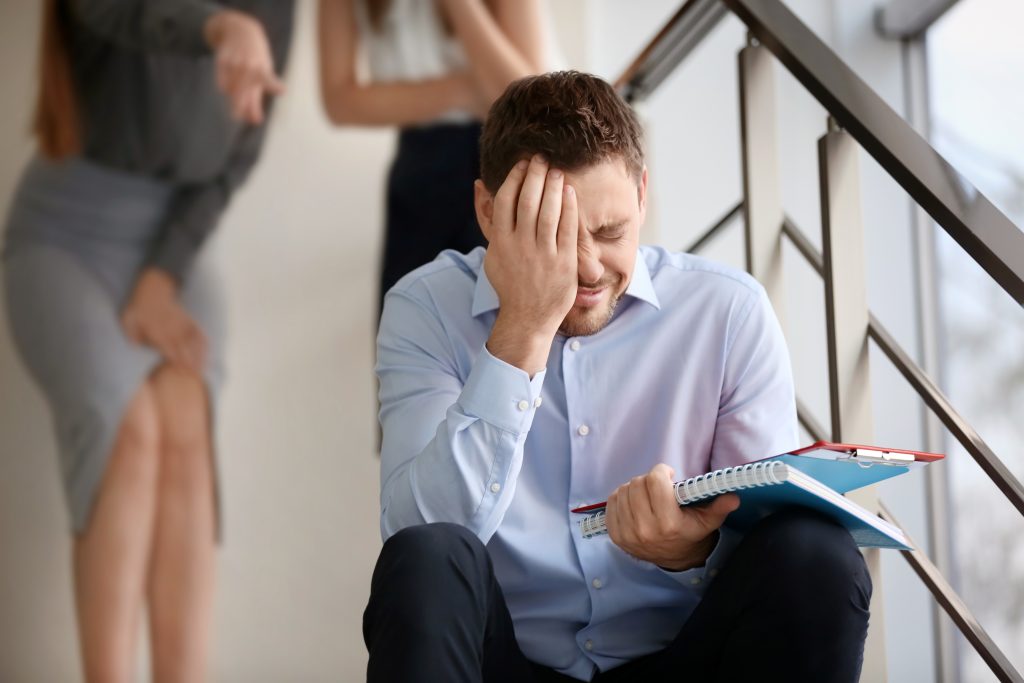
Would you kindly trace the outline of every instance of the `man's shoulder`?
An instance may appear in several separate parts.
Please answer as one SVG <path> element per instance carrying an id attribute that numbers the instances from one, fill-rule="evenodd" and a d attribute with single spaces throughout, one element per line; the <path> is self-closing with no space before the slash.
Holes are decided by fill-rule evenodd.
<path id="1" fill-rule="evenodd" d="M 434 260 L 411 271 L 401 278 L 387 293 L 387 297 L 396 296 L 412 299 L 422 304 L 436 304 L 440 302 L 451 304 L 467 297 L 471 302 L 479 275 L 483 267 L 484 247 L 479 247 L 465 254 L 452 250 L 442 251 Z"/>
<path id="2" fill-rule="evenodd" d="M 748 273 L 737 268 L 693 254 L 667 250 L 661 246 L 641 246 L 641 253 L 649 270 L 652 282 L 660 295 L 663 289 L 670 293 L 677 288 L 683 288 L 692 294 L 695 286 L 710 294 L 760 296 L 764 291 L 762 285 Z"/>

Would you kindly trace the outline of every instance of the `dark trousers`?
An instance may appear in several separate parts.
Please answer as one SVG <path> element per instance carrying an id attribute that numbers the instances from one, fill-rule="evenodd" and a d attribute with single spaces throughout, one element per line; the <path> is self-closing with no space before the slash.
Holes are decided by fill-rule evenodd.
<path id="1" fill-rule="evenodd" d="M 793 509 L 770 516 L 748 533 L 669 647 L 598 675 L 594 680 L 605 682 L 660 681 L 726 681 L 857 682 L 867 630 L 871 582 L 861 555 L 846 530 L 813 512 Z M 510 616 L 485 547 L 473 533 L 455 524 L 432 524 L 404 529 L 385 542 L 372 579 L 371 596 L 363 621 L 364 639 L 369 651 L 368 682 L 539 682 L 575 680 L 529 662 L 517 645 Z"/>
<path id="2" fill-rule="evenodd" d="M 464 124 L 444 124 L 403 129 L 399 134 L 396 154 L 388 178 L 386 205 L 386 225 L 380 287 L 381 308 L 384 295 L 406 273 L 433 260 L 442 250 L 449 249 L 466 252 L 486 243 L 475 216 L 473 183 L 479 176 L 479 138 L 481 127 L 476 123 Z"/>

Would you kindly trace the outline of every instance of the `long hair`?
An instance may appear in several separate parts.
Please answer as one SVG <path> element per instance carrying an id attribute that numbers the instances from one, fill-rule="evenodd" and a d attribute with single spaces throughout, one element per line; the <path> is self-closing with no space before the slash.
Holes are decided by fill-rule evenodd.
<path id="1" fill-rule="evenodd" d="M 62 159 L 79 152 L 81 144 L 78 109 L 71 69 L 67 24 L 58 0 L 44 0 L 39 57 L 38 90 L 32 128 L 42 154 L 50 159 Z"/>

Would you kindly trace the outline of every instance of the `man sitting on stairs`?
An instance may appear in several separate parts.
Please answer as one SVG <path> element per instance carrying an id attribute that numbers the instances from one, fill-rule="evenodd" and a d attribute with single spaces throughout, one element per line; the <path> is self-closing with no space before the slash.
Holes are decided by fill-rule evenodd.
<path id="1" fill-rule="evenodd" d="M 448 251 L 405 277 L 387 294 L 377 342 L 382 426 L 381 529 L 386 540 L 374 573 L 364 624 L 371 681 L 856 681 L 861 667 L 872 584 L 861 555 L 845 529 L 811 512 L 777 512 L 742 537 L 720 525 L 739 500 L 727 494 L 704 506 L 679 508 L 671 481 L 789 451 L 798 445 L 791 369 L 784 339 L 763 288 L 747 274 L 695 256 L 638 245 L 649 188 L 640 127 L 632 110 L 602 79 L 576 72 L 558 72 L 514 82 L 489 111 L 481 138 L 481 176 L 475 186 L 476 215 L 489 245 L 464 255 Z M 608 536 L 582 538 L 572 508 L 608 498 Z"/>

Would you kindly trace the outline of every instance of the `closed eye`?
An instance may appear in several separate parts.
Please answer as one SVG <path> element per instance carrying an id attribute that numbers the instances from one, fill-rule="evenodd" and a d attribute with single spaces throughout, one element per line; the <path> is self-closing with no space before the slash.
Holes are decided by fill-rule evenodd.
<path id="1" fill-rule="evenodd" d="M 601 226 L 593 233 L 595 238 L 608 241 L 619 239 L 623 237 L 626 231 L 626 227 L 627 221 L 623 220 L 612 224 L 606 224 Z"/>

